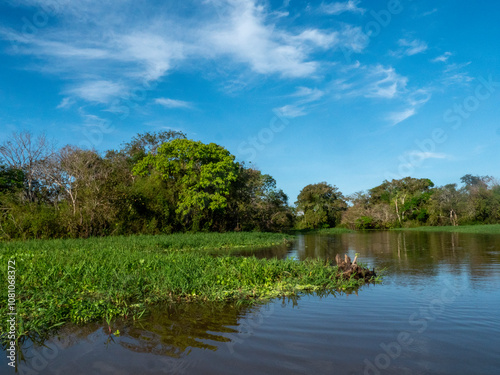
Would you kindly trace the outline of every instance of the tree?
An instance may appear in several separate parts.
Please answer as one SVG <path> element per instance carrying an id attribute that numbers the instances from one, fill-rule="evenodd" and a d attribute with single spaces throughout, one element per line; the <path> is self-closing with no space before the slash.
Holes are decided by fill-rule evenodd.
<path id="1" fill-rule="evenodd" d="M 380 185 L 369 190 L 372 204 L 383 202 L 388 203 L 393 206 L 400 226 L 405 220 L 416 219 L 423 222 L 427 219 L 428 214 L 426 210 L 425 204 L 432 194 L 431 188 L 435 185 L 430 179 L 418 179 L 410 177 L 406 177 L 399 180 L 393 180 L 390 182 L 386 180 Z"/>
<path id="2" fill-rule="evenodd" d="M 463 200 L 462 194 L 457 188 L 457 184 L 448 184 L 442 187 L 435 188 L 432 196 L 429 202 L 430 219 L 430 223 L 434 225 L 439 224 L 448 224 L 453 226 L 457 226 Z"/>
<path id="3" fill-rule="evenodd" d="M 460 178 L 461 182 L 465 185 L 465 189 L 470 192 L 470 191 L 475 190 L 482 188 L 485 189 L 488 187 L 488 183 L 494 179 L 490 176 L 474 176 L 470 174 L 467 174 Z"/>
<path id="4" fill-rule="evenodd" d="M 14 132 L 11 139 L 4 142 L 0 145 L 0 154 L 6 164 L 12 169 L 23 171 L 25 177 L 26 187 L 26 196 L 29 202 L 34 202 L 36 197 L 35 189 L 37 185 L 36 180 L 37 169 L 40 162 L 51 155 L 53 152 L 53 145 L 46 139 L 45 135 L 40 135 L 35 138 L 27 130 L 22 132 Z"/>
<path id="5" fill-rule="evenodd" d="M 341 213 L 347 209 L 347 204 L 342 194 L 337 187 L 329 185 L 325 182 L 315 184 L 311 184 L 304 187 L 299 194 L 296 202 L 297 210 L 300 214 L 298 220 L 299 228 L 305 229 L 310 228 L 333 227 L 340 222 L 341 217 Z"/>
<path id="6" fill-rule="evenodd" d="M 479 222 L 485 223 L 492 222 L 496 222 L 496 218 L 500 203 L 496 198 L 495 189 L 496 183 L 493 177 L 489 176 L 474 176 L 470 174 L 467 174 L 460 178 L 464 186 L 462 191 L 464 196 L 465 216 L 464 222 L 476 223 Z"/>
<path id="7" fill-rule="evenodd" d="M 184 133 L 177 131 L 169 130 L 167 131 L 151 132 L 141 133 L 134 136 L 130 142 L 125 143 L 120 152 L 132 161 L 133 165 L 134 164 L 149 154 L 155 155 L 158 149 L 161 145 L 174 139 L 185 139 L 186 137 Z"/>
<path id="8" fill-rule="evenodd" d="M 22 190 L 24 183 L 24 174 L 22 170 L 18 169 L 11 168 L 4 165 L 0 165 L 0 193 L 13 193 Z"/>
<path id="9" fill-rule="evenodd" d="M 176 213 L 179 214 L 185 228 L 195 230 L 212 227 L 218 225 L 214 221 L 226 207 L 231 184 L 236 180 L 238 171 L 238 164 L 234 162 L 235 157 L 222 147 L 213 143 L 207 144 L 186 139 L 175 139 L 162 145 L 157 149 L 156 154 L 150 153 L 136 164 L 132 171 L 137 175 L 146 176 L 157 170 L 174 193 L 176 203 Z"/>
<path id="10" fill-rule="evenodd" d="M 291 209 L 288 205 L 288 198 L 282 190 L 277 188 L 275 179 L 270 176 L 252 168 L 246 168 L 240 164 L 237 179 L 232 185 L 228 203 L 228 207 L 229 221 L 227 226 L 229 230 L 243 230 L 248 231 L 252 230 L 267 231 L 284 231 L 290 229 L 293 225 L 293 215 Z"/>

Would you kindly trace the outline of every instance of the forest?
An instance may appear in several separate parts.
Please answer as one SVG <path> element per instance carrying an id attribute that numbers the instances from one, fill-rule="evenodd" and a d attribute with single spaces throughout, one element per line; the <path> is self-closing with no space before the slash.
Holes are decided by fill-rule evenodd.
<path id="1" fill-rule="evenodd" d="M 228 150 L 214 143 L 207 144 L 189 139 L 182 132 L 170 131 L 138 134 L 119 148 L 103 153 L 70 145 L 58 148 L 42 134 L 37 136 L 25 131 L 16 133 L 0 144 L 0 238 L 4 240 L 21 239 L 84 238 L 97 236 L 209 231 L 220 232 L 242 231 L 285 232 L 292 230 L 343 227 L 353 229 L 387 229 L 404 227 L 500 223 L 500 185 L 493 177 L 468 174 L 460 178 L 460 184 L 435 185 L 430 179 L 406 177 L 398 180 L 386 181 L 371 189 L 346 196 L 334 185 L 326 182 L 305 185 L 293 205 L 273 177 L 236 160 Z"/>

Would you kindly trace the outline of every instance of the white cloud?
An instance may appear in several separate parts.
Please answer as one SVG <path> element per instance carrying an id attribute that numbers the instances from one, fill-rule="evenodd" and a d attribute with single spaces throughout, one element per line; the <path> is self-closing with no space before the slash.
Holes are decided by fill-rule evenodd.
<path id="1" fill-rule="evenodd" d="M 249 64 L 252 70 L 261 74 L 270 74 L 277 73 L 286 77 L 302 77 L 309 76 L 315 72 L 318 67 L 318 63 L 314 61 L 307 61 L 307 52 L 301 42 L 307 41 L 327 43 L 328 37 L 324 34 L 310 30 L 297 39 L 292 35 L 265 23 L 266 19 L 265 7 L 256 5 L 252 0 L 231 1 L 233 7 L 226 18 L 225 16 L 219 23 L 211 24 L 201 30 L 200 37 L 205 40 L 210 51 L 230 57 L 236 61 L 242 63 Z"/>
<path id="2" fill-rule="evenodd" d="M 292 94 L 288 96 L 296 99 L 293 104 L 286 105 L 275 109 L 280 115 L 284 117 L 293 118 L 306 115 L 307 114 L 307 110 L 311 103 L 315 102 L 322 98 L 325 94 L 325 92 L 316 88 L 313 89 L 306 87 L 301 86 Z"/>
<path id="3" fill-rule="evenodd" d="M 452 54 L 451 52 L 445 52 L 444 54 L 437 57 L 431 60 L 431 62 L 446 62 Z"/>
<path id="4" fill-rule="evenodd" d="M 178 100 L 166 98 L 157 98 L 156 100 L 155 98 L 155 103 L 163 106 L 169 108 L 192 108 L 192 104 L 189 102 Z"/>
<path id="5" fill-rule="evenodd" d="M 400 123 L 410 117 L 414 115 L 416 112 L 415 108 L 408 108 L 408 109 L 398 112 L 394 112 L 390 114 L 389 113 L 388 119 L 391 123 L 392 127 Z"/>
<path id="6" fill-rule="evenodd" d="M 320 8 L 321 12 L 331 15 L 337 15 L 346 12 L 358 13 L 363 14 L 365 13 L 366 9 L 358 7 L 361 1 L 359 0 L 349 0 L 346 2 L 336 2 L 327 4 L 323 3 Z"/>
<path id="7" fill-rule="evenodd" d="M 429 101 L 431 97 L 431 94 L 428 90 L 424 89 L 417 89 L 409 94 L 407 97 L 407 101 L 410 106 L 417 107 L 423 105 Z"/>
<path id="8" fill-rule="evenodd" d="M 67 0 L 29 0 L 25 5 L 52 7 L 58 5 L 54 15 L 58 20 L 39 30 L 29 38 L 23 38 L 19 32 L 4 27 L 0 29 L 0 37 L 17 41 L 17 53 L 40 57 L 39 70 L 66 77 L 83 85 L 87 81 L 119 81 L 129 89 L 143 82 L 155 81 L 181 67 L 198 69 L 207 61 L 216 61 L 219 66 L 237 63 L 237 67 L 245 66 L 255 73 L 268 75 L 275 74 L 287 78 L 310 77 L 316 74 L 324 62 L 312 56 L 319 50 L 345 48 L 359 53 L 367 46 L 367 39 L 360 27 L 339 26 L 334 29 L 321 29 L 315 26 L 292 30 L 275 23 L 288 16 L 285 11 L 277 14 L 255 0 L 208 0 L 198 5 L 199 17 L 187 17 L 155 7 L 145 8 L 142 3 L 129 0 L 120 0 L 118 7 L 116 2 L 97 2 L 89 0 L 74 2 Z M 356 11 L 358 1 L 343 3 L 347 10 Z"/>
<path id="9" fill-rule="evenodd" d="M 381 65 L 371 65 L 365 66 L 357 63 L 353 66 L 348 66 L 341 70 L 345 78 L 336 79 L 332 83 L 332 91 L 337 92 L 339 97 L 349 96 L 353 97 L 380 98 L 392 99 L 399 97 L 402 93 L 406 91 L 406 86 L 409 79 L 397 73 L 393 67 L 385 67 Z"/>
<path id="10" fill-rule="evenodd" d="M 417 39 L 411 40 L 403 39 L 398 40 L 398 44 L 401 48 L 397 52 L 393 53 L 396 57 L 407 56 L 412 56 L 421 53 L 425 52 L 428 48 L 427 44 L 423 41 Z"/>
<path id="11" fill-rule="evenodd" d="M 185 59 L 185 47 L 184 43 L 171 40 L 164 36 L 155 34 L 150 32 L 135 32 L 121 38 L 123 48 L 124 60 L 129 59 L 135 62 L 139 62 L 144 67 L 139 74 L 148 80 L 156 80 L 162 77 L 171 67 L 173 62 Z"/>
<path id="12" fill-rule="evenodd" d="M 408 152 L 408 155 L 414 157 L 419 158 L 422 162 L 422 160 L 431 159 L 449 159 L 449 155 L 442 153 L 428 152 L 424 152 L 415 150 L 413 151 Z"/>
<path id="13" fill-rule="evenodd" d="M 385 68 L 379 64 L 371 71 L 370 71 L 366 77 L 369 82 L 364 88 L 364 97 L 370 97 L 393 98 L 400 94 L 406 87 L 408 78 L 398 75 L 393 67 Z"/>
<path id="14" fill-rule="evenodd" d="M 107 103 L 113 98 L 122 95 L 126 92 L 126 87 L 122 84 L 110 81 L 102 80 L 95 81 L 86 81 L 81 84 L 76 86 L 68 91 L 69 94 L 72 94 L 82 99 L 92 102 L 103 103 Z"/>
<path id="15" fill-rule="evenodd" d="M 303 116 L 307 114 L 304 110 L 304 109 L 298 106 L 294 105 L 287 105 L 277 108 L 273 109 L 278 112 L 281 116 L 289 118 L 293 118 Z"/>
<path id="16" fill-rule="evenodd" d="M 453 85 L 466 85 L 474 79 L 473 77 L 469 76 L 468 72 L 464 71 L 464 68 L 471 64 L 471 62 L 467 62 L 465 63 L 457 64 L 453 63 L 446 66 L 443 73 L 442 83 L 448 86 Z"/>
<path id="17" fill-rule="evenodd" d="M 338 32 L 326 33 L 321 31 L 317 29 L 307 29 L 298 35 L 290 37 L 293 40 L 300 43 L 303 42 L 310 42 L 318 46 L 323 48 L 327 48 L 331 47 L 334 43 L 338 41 Z"/>
<path id="18" fill-rule="evenodd" d="M 297 102 L 303 103 L 307 103 L 319 100 L 325 94 L 324 91 L 320 90 L 316 88 L 312 89 L 307 87 L 298 87 L 296 92 L 291 95 L 291 96 L 295 97 L 299 97 L 301 99 Z"/>
<path id="19" fill-rule="evenodd" d="M 67 97 L 63 98 L 59 105 L 57 105 L 56 109 L 69 108 L 73 103 L 74 105 L 74 100 L 70 97 Z"/>

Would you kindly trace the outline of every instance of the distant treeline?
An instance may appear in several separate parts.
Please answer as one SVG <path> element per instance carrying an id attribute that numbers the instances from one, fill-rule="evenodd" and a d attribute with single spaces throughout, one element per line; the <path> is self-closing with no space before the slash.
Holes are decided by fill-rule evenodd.
<path id="1" fill-rule="evenodd" d="M 359 192 L 350 197 L 351 206 L 343 213 L 342 224 L 353 229 L 385 229 L 397 227 L 412 227 L 426 225 L 434 226 L 449 225 L 453 226 L 465 224 L 491 224 L 500 222 L 500 185 L 491 176 L 475 176 L 468 174 L 461 178 L 462 188 L 453 183 L 436 188 L 430 179 L 419 179 L 408 177 L 399 180 L 385 181 L 380 185 L 365 192 Z"/>
<path id="2" fill-rule="evenodd" d="M 139 134 L 118 150 L 110 150 L 103 154 L 69 145 L 57 150 L 44 136 L 34 136 L 28 132 L 15 133 L 0 145 L 0 239 L 69 238 L 114 235 L 169 233 L 191 231 L 287 231 L 293 228 L 303 229 L 332 227 L 341 225 L 351 228 L 363 229 L 423 225 L 456 225 L 463 223 L 491 223 L 500 221 L 500 188 L 491 178 L 468 175 L 462 177 L 463 187 L 459 189 L 454 184 L 436 188 L 429 179 L 406 178 L 384 183 L 366 192 L 346 197 L 335 187 L 324 182 L 305 186 L 300 193 L 294 207 L 290 206 L 286 194 L 276 186 L 276 181 L 270 176 L 236 161 L 226 149 L 214 143 L 207 144 L 187 139 L 183 133 L 174 131 Z"/>

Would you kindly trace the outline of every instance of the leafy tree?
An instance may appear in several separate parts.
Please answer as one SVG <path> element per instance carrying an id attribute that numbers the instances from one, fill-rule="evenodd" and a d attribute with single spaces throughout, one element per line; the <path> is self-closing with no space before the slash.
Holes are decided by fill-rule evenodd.
<path id="1" fill-rule="evenodd" d="M 461 182 L 465 185 L 465 188 L 467 191 L 476 190 L 481 188 L 485 189 L 488 187 L 488 183 L 494 179 L 490 176 L 474 176 L 470 174 L 467 174 L 460 178 Z"/>
<path id="2" fill-rule="evenodd" d="M 406 177 L 399 180 L 385 181 L 380 185 L 369 190 L 372 204 L 383 202 L 388 203 L 394 208 L 400 226 L 406 220 L 416 219 L 423 222 L 427 219 L 428 214 L 425 206 L 432 193 L 431 188 L 435 185 L 430 179 L 418 179 L 410 177 Z"/>
<path id="3" fill-rule="evenodd" d="M 252 168 L 246 168 L 240 164 L 237 180 L 232 184 L 230 196 L 228 205 L 231 223 L 227 226 L 229 230 L 237 230 L 282 231 L 290 229 L 293 225 L 293 215 L 291 209 L 288 205 L 288 198 L 284 192 L 276 187 L 276 181 L 270 176 Z"/>
<path id="4" fill-rule="evenodd" d="M 123 155 L 127 158 L 134 164 L 149 154 L 155 155 L 158 149 L 161 145 L 174 139 L 185 139 L 186 137 L 184 133 L 178 131 L 168 130 L 167 131 L 151 132 L 140 133 L 133 137 L 131 141 L 124 144 L 123 148 L 118 153 Z M 109 155 L 117 152 L 110 151 Z"/>
<path id="5" fill-rule="evenodd" d="M 304 187 L 299 194 L 296 202 L 297 210 L 301 214 L 298 218 L 298 226 L 302 229 L 328 227 L 333 227 L 339 223 L 341 218 L 341 213 L 347 209 L 347 204 L 342 194 L 337 187 L 329 185 L 325 182 L 315 184 L 311 184 Z"/>
<path id="6" fill-rule="evenodd" d="M 457 226 L 459 217 L 461 216 L 463 208 L 463 194 L 458 190 L 456 184 L 448 184 L 442 187 L 435 188 L 432 196 L 429 202 L 430 220 L 430 224 L 435 225 L 450 225 Z"/>
<path id="7" fill-rule="evenodd" d="M 186 139 L 175 139 L 160 146 L 155 154 L 151 153 L 137 163 L 133 169 L 135 175 L 145 176 L 157 170 L 173 191 L 176 203 L 176 211 L 186 229 L 198 230 L 202 228 L 207 229 L 217 224 L 214 220 L 226 207 L 231 185 L 237 178 L 238 164 L 234 162 L 234 156 L 222 147 L 213 143 L 207 144 Z"/>
<path id="8" fill-rule="evenodd" d="M 0 193 L 13 193 L 22 190 L 24 183 L 25 178 L 23 170 L 11 168 L 4 165 L 0 165 Z"/>

